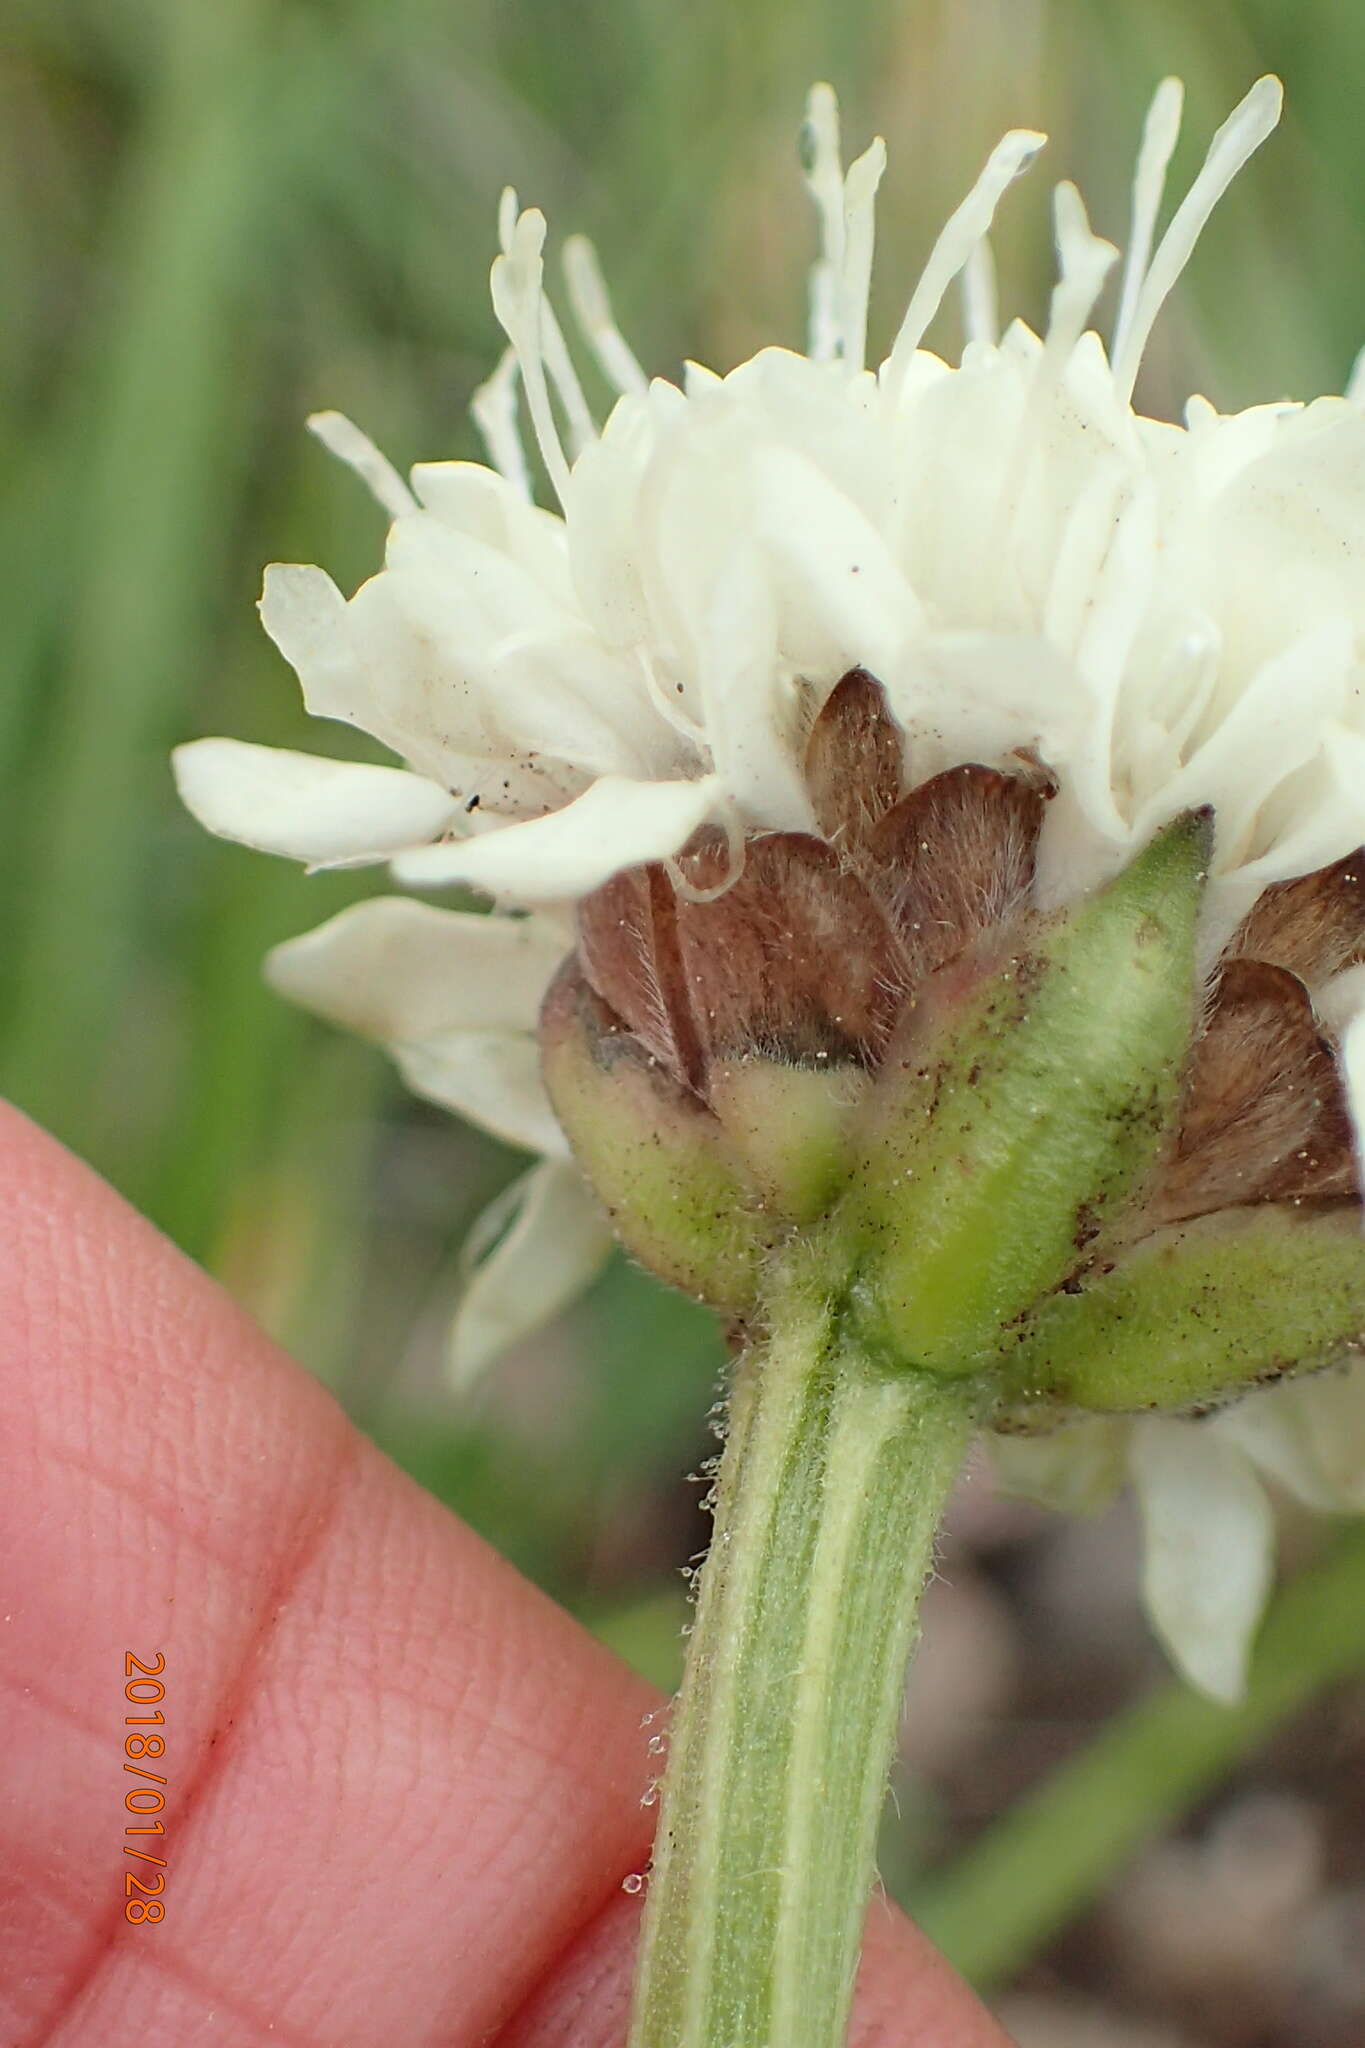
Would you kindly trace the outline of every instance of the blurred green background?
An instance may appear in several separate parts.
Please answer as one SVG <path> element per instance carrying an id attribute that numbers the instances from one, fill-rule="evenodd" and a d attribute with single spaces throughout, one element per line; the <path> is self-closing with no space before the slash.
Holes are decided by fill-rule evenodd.
<path id="1" fill-rule="evenodd" d="M 478 453 L 463 407 L 501 347 L 485 288 L 501 185 L 598 240 L 624 326 L 648 366 L 671 375 L 685 354 L 724 368 L 766 339 L 800 340 L 811 237 L 794 151 L 806 85 L 824 75 L 839 87 L 850 150 L 882 131 L 892 150 L 881 213 L 873 337 L 887 340 L 929 240 L 1007 124 L 1049 128 L 1048 167 L 1011 198 L 1001 247 L 1005 306 L 1039 320 L 1050 280 L 1045 179 L 1077 176 L 1101 230 L 1121 240 L 1141 111 L 1163 71 L 1185 75 L 1190 105 L 1175 177 L 1187 183 L 1212 129 L 1261 69 L 1279 69 L 1290 93 L 1287 124 L 1223 206 L 1153 349 L 1141 397 L 1158 413 L 1199 387 L 1225 406 L 1340 387 L 1365 330 L 1362 93 L 1365 9 L 1339 1 L 823 0 L 798 8 L 762 0 L 0 0 L 0 786 L 6 853 L 0 876 L 0 1081 L 243 1298 L 422 1480 L 659 1676 L 676 1658 L 680 1563 L 705 1540 L 687 1471 L 703 1458 L 721 1347 L 705 1318 L 618 1266 L 563 1328 L 527 1351 L 464 1411 L 441 1390 L 440 1355 L 462 1232 L 520 1162 L 402 1096 L 381 1057 L 290 1012 L 259 985 L 260 954 L 378 884 L 373 876 L 318 876 L 208 841 L 177 809 L 166 763 L 173 742 L 209 731 L 326 750 L 350 744 L 338 727 L 306 729 L 292 677 L 260 632 L 252 606 L 268 559 L 322 561 L 348 589 L 378 564 L 383 522 L 363 490 L 302 432 L 308 411 L 334 405 L 355 417 L 398 462 Z"/>

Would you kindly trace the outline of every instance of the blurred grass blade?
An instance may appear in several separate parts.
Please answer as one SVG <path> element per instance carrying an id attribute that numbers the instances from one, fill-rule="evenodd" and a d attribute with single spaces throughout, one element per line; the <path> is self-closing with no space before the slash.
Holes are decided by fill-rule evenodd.
<path id="1" fill-rule="evenodd" d="M 923 1929 L 968 1979 L 985 1990 L 1007 1981 L 1077 1915 L 1099 1898 L 1140 1847 L 1165 1831 L 1266 1739 L 1279 1724 L 1331 1685 L 1365 1670 L 1365 1529 L 1355 1528 L 1278 1595 L 1262 1633 L 1244 1702 L 1236 1710 L 1217 1706 L 1174 1681 L 1114 1720 L 1094 1742 L 994 1825 L 948 1872 L 912 1894 L 908 1906 Z"/>
<path id="2" fill-rule="evenodd" d="M 113 302 L 110 317 L 92 333 L 80 416 L 89 423 L 89 441 L 62 546 L 45 568 L 61 596 L 66 627 L 63 668 L 42 758 L 28 786 L 27 930 L 16 953 L 5 1053 L 5 1083 L 20 1102 L 67 1134 L 80 1130 L 100 1071 L 99 1052 L 135 954 L 149 817 L 164 803 L 167 772 L 163 756 L 184 682 L 203 655 L 205 618 L 237 482 L 249 385 L 240 374 L 239 309 L 243 285 L 260 259 L 266 210 L 279 202 L 270 178 L 270 138 L 252 126 L 255 74 L 268 44 L 268 16 L 261 6 L 165 9 L 163 59 L 145 121 L 108 222 L 105 267 Z"/>

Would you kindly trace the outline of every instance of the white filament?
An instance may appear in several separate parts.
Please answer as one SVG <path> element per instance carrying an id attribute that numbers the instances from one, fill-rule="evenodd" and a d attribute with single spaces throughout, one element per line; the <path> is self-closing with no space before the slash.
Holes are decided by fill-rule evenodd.
<path id="1" fill-rule="evenodd" d="M 1092 233 L 1082 195 L 1074 184 L 1065 181 L 1057 187 L 1054 197 L 1055 236 L 1060 274 L 1052 295 L 1046 351 L 1051 358 L 1068 359 L 1080 338 L 1119 251 L 1112 244 Z"/>
<path id="2" fill-rule="evenodd" d="M 567 290 L 575 322 L 608 381 L 622 396 L 647 390 L 647 376 L 616 324 L 609 296 L 595 248 L 585 235 L 572 235 L 565 243 L 562 260 Z"/>
<path id="3" fill-rule="evenodd" d="M 996 267 L 989 237 L 984 235 L 974 244 L 961 273 L 964 324 L 967 341 L 995 346 L 999 338 L 998 286 Z"/>
<path id="4" fill-rule="evenodd" d="M 820 254 L 811 268 L 809 282 L 809 328 L 808 353 L 813 361 L 830 361 L 837 357 L 841 340 L 839 302 L 845 238 L 845 196 L 840 149 L 840 129 L 837 99 L 830 85 L 816 84 L 809 93 L 802 137 L 805 181 L 816 208 L 820 233 Z"/>
<path id="5" fill-rule="evenodd" d="M 991 154 L 976 183 L 943 228 L 913 294 L 882 375 L 893 398 L 897 395 L 912 360 L 948 289 L 968 261 L 975 246 L 988 233 L 1004 192 L 1043 146 L 1047 137 L 1033 131 L 1011 130 Z"/>
<path id="6" fill-rule="evenodd" d="M 1111 361 L 1116 363 L 1124 352 L 1150 258 L 1169 165 L 1179 136 L 1183 112 L 1184 90 L 1181 80 L 1168 77 L 1158 86 L 1145 121 L 1134 180 L 1130 234 L 1118 312 L 1111 347 Z"/>
<path id="7" fill-rule="evenodd" d="M 1132 317 L 1114 361 L 1114 375 L 1119 393 L 1126 400 L 1130 398 L 1148 339 L 1161 308 L 1180 277 L 1213 210 L 1245 163 L 1279 124 L 1284 91 L 1278 79 L 1268 75 L 1259 80 L 1214 136 L 1202 169 L 1171 222 L 1138 289 Z"/>
<path id="8" fill-rule="evenodd" d="M 541 334 L 545 365 L 552 385 L 567 418 L 572 452 L 576 457 L 597 440 L 597 428 L 574 367 L 560 324 L 548 299 L 542 295 L 540 308 Z"/>
<path id="9" fill-rule="evenodd" d="M 876 194 L 886 166 L 886 147 L 879 137 L 849 169 L 843 188 L 844 226 L 844 249 L 838 275 L 837 310 L 840 349 L 844 361 L 853 372 L 860 373 L 865 365 L 867 324 L 874 251 Z"/>
<path id="10" fill-rule="evenodd" d="M 359 476 L 391 519 L 402 517 L 417 510 L 415 498 L 394 466 L 356 425 L 338 411 L 322 411 L 308 417 L 307 427 L 327 450 Z"/>
<path id="11" fill-rule="evenodd" d="M 543 249 L 545 230 L 543 215 L 534 214 L 541 222 L 537 254 L 542 258 L 536 279 L 536 321 L 540 353 L 549 381 L 560 401 L 568 423 L 571 448 L 575 457 L 597 439 L 597 428 L 585 398 L 554 310 L 543 290 Z M 503 255 L 515 261 L 521 215 L 516 189 L 509 186 L 501 193 L 498 220 L 499 241 Z"/>
<path id="12" fill-rule="evenodd" d="M 1345 390 L 1345 396 L 1349 402 L 1359 405 L 1365 405 L 1365 347 L 1356 356 Z"/>
<path id="13" fill-rule="evenodd" d="M 469 410 L 494 467 L 521 496 L 530 502 L 533 492 L 518 422 L 517 387 L 519 368 L 516 352 L 510 345 L 504 352 L 495 371 L 472 395 Z"/>
<path id="14" fill-rule="evenodd" d="M 546 229 L 545 217 L 535 208 L 519 214 L 508 229 L 507 218 L 516 203 L 514 194 L 504 193 L 500 221 L 505 247 L 492 266 L 490 285 L 494 311 L 515 350 L 538 447 L 561 505 L 567 501 L 570 473 L 554 418 L 546 372 L 543 308 L 543 251 Z"/>
<path id="15" fill-rule="evenodd" d="M 705 750 L 707 745 L 705 726 L 690 715 L 676 696 L 665 689 L 659 680 L 649 649 L 641 643 L 634 649 L 638 657 L 647 692 L 658 713 L 671 728 L 690 745 Z"/>

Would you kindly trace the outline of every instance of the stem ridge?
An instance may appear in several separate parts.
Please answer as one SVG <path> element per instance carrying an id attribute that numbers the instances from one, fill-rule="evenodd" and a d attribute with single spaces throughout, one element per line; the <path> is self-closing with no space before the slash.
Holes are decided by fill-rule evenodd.
<path id="1" fill-rule="evenodd" d="M 903 1675 L 940 1513 L 976 1416 L 973 1385 L 876 1371 L 825 1298 L 795 1283 L 776 1290 L 767 1340 L 740 1364 L 685 1682 L 676 1707 L 644 1931 L 630 2048 L 836 2048 L 843 2042 L 873 1869 L 876 1829 L 898 1721 Z"/>

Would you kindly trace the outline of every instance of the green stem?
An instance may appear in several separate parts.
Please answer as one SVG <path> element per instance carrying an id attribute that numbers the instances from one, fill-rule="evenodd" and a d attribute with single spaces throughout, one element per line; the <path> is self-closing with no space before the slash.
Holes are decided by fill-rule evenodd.
<path id="1" fill-rule="evenodd" d="M 881 1377 L 850 1346 L 817 1293 L 792 1286 L 771 1320 L 768 1341 L 740 1367 L 717 1495 L 715 1528 L 672 1734 L 640 1964 L 631 2048 L 834 2048 L 843 2041 L 873 1865 L 875 1840 L 920 1589 L 931 1562 L 935 1529 L 974 1419 L 974 1389 L 909 1373 Z"/>
<path id="2" fill-rule="evenodd" d="M 1365 1667 L 1365 1530 L 1355 1530 L 1286 1588 L 1272 1607 L 1255 1656 L 1244 1702 L 1232 1710 L 1205 1701 L 1178 1683 L 1162 1687 L 1105 1731 L 1084 1753 L 1055 1772 L 1031 1798 L 1017 1806 L 945 1875 L 910 1903 L 921 1925 L 964 1974 L 984 1989 L 1009 1977 L 1105 1888 L 1144 1842 L 1156 1837 L 1285 1719 L 1330 1684 Z"/>

